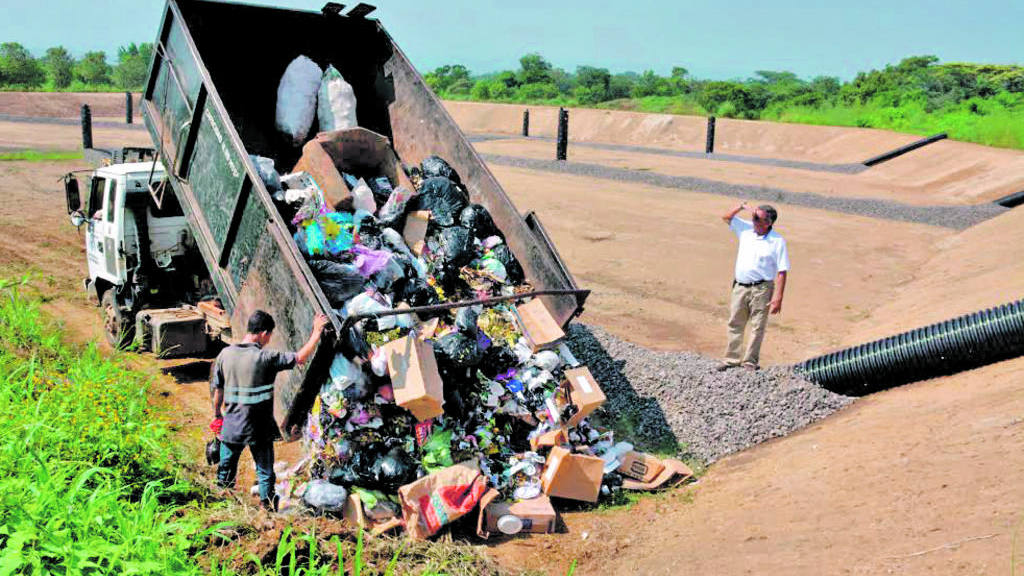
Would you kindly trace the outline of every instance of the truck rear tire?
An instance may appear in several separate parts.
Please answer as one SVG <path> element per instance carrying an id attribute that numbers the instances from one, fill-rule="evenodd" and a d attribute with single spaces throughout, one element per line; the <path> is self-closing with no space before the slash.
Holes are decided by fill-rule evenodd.
<path id="1" fill-rule="evenodd" d="M 103 293 L 101 307 L 106 338 L 110 345 L 116 349 L 122 350 L 126 348 L 132 343 L 134 335 L 134 324 L 117 303 L 114 288 L 110 288 Z"/>

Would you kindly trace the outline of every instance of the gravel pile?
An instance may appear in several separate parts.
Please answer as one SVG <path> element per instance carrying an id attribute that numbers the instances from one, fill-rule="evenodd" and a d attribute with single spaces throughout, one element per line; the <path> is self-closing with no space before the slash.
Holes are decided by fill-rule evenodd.
<path id="1" fill-rule="evenodd" d="M 596 415 L 602 422 L 630 435 L 625 439 L 643 450 L 663 451 L 677 449 L 681 456 L 691 456 L 709 464 L 725 455 L 791 432 L 823 418 L 852 402 L 852 398 L 830 392 L 793 374 L 788 367 L 773 367 L 755 372 L 739 369 L 716 372 L 717 360 L 686 352 L 657 352 L 618 339 L 598 327 L 573 324 L 567 336 L 570 348 L 581 362 L 588 366 L 603 388 L 608 400 Z"/>
<path id="2" fill-rule="evenodd" d="M 830 196 L 815 193 L 793 192 L 777 188 L 729 183 L 689 176 L 677 176 L 584 163 L 534 159 L 501 155 L 483 154 L 482 158 L 488 163 L 537 170 L 651 185 L 753 200 L 789 204 L 877 218 L 926 224 L 961 230 L 1003 213 L 1009 209 L 993 203 L 962 206 L 915 206 L 887 200 Z"/>

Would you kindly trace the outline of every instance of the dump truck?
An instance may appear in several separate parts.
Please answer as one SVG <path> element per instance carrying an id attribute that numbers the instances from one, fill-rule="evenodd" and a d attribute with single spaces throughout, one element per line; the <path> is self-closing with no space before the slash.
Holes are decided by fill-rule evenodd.
<path id="1" fill-rule="evenodd" d="M 281 173 L 291 170 L 302 151 L 274 128 L 278 81 L 291 60 L 304 54 L 324 68 L 332 64 L 355 89 L 358 125 L 388 138 L 402 165 L 413 166 L 432 154 L 446 159 L 459 175 L 472 200 L 488 209 L 533 288 L 548 293 L 541 298 L 554 318 L 564 326 L 580 313 L 585 299 L 534 212 L 521 215 L 447 112 L 378 20 L 366 18 L 375 8 L 361 3 L 345 13 L 343 4 L 329 3 L 316 12 L 197 0 L 169 0 L 164 9 L 140 109 L 153 142 L 157 162 L 104 167 L 93 174 L 91 192 L 106 186 L 85 210 L 72 210 L 75 191 L 68 190 L 69 212 L 96 231 L 107 230 L 108 244 L 87 241 L 91 278 L 86 281 L 97 302 L 103 303 L 105 322 L 114 344 L 120 342 L 127 325 L 150 336 L 152 349 L 170 350 L 155 322 L 174 325 L 174 314 L 201 320 L 206 326 L 196 336 L 227 341 L 244 334 L 247 317 L 258 308 L 271 313 L 278 323 L 270 346 L 294 351 L 304 343 L 317 313 L 329 314 L 335 335 L 343 328 L 295 243 L 249 155 L 274 158 Z M 281 374 L 276 382 L 275 417 L 286 437 L 294 437 L 305 417 L 335 353 L 338 338 L 324 338 L 310 363 Z M 180 240 L 170 262 L 160 249 L 161 224 L 178 227 Z M 94 273 L 93 260 L 112 261 L 113 274 Z M 113 180 L 127 192 L 107 203 Z M 111 206 L 114 213 L 94 213 L 97 206 Z M 178 341 L 179 349 L 201 349 Z M 149 234 L 150 243 L 137 241 Z"/>

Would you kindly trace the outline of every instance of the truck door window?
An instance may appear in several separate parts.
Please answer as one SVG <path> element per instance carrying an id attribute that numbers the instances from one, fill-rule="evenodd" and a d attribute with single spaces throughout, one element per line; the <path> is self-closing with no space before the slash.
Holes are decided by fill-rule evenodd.
<path id="1" fill-rule="evenodd" d="M 99 177 L 95 177 L 91 179 L 91 186 L 89 199 L 87 207 L 87 212 L 93 220 L 102 218 L 103 200 L 103 195 L 105 190 L 107 179 Z"/>
<path id="2" fill-rule="evenodd" d="M 117 193 L 117 180 L 110 180 L 110 187 L 107 200 L 106 209 L 106 222 L 114 222 L 116 213 Z"/>
<path id="3" fill-rule="evenodd" d="M 154 199 L 150 195 L 149 208 L 150 212 L 154 218 L 180 217 L 185 215 L 173 191 L 167 187 L 162 196 L 161 207 L 158 208 Z"/>

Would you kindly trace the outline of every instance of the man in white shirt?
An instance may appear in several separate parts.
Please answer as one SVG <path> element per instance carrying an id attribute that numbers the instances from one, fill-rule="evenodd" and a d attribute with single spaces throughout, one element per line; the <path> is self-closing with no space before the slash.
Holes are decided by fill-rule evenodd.
<path id="1" fill-rule="evenodd" d="M 717 369 L 724 370 L 741 365 L 750 370 L 757 370 L 759 366 L 759 356 L 769 313 L 776 314 L 781 311 L 783 296 L 790 263 L 785 240 L 772 229 L 777 217 L 777 212 L 772 206 L 763 205 L 752 211 L 752 222 L 736 217 L 741 210 L 751 210 L 744 201 L 721 217 L 739 239 L 731 297 L 730 316 L 728 327 L 728 344 L 725 357 Z M 751 330 L 749 341 L 743 351 L 744 332 L 749 323 Z"/>

